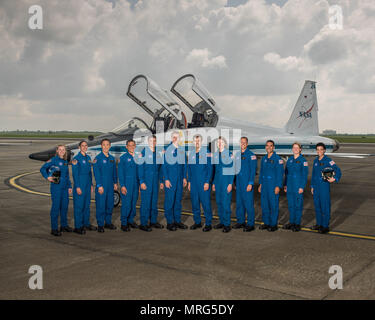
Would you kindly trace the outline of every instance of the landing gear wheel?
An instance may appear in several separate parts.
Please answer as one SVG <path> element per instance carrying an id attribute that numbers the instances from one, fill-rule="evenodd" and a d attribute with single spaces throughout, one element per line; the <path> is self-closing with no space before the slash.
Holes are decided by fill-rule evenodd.
<path id="1" fill-rule="evenodd" d="M 114 193 L 114 207 L 116 207 L 120 204 L 121 200 L 120 194 L 119 192 L 115 190 Z"/>

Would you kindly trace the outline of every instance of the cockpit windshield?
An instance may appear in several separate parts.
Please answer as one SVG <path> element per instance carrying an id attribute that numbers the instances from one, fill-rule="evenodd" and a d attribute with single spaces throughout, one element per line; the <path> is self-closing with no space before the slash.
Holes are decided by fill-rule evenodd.
<path id="1" fill-rule="evenodd" d="M 189 127 L 203 127 L 208 126 L 215 127 L 218 121 L 218 117 L 217 113 L 219 109 L 215 102 L 213 98 L 203 84 L 191 74 L 187 74 L 178 79 L 171 88 L 171 92 L 172 92 L 193 112 L 192 121 Z"/>
<path id="2" fill-rule="evenodd" d="M 113 129 L 110 133 L 117 135 L 127 134 L 130 131 L 134 132 L 135 131 L 139 129 L 150 130 L 149 126 L 141 119 L 136 117 L 133 118 L 129 120 L 117 127 Z"/>
<path id="3" fill-rule="evenodd" d="M 178 79 L 174 84 L 170 90 L 187 105 L 193 112 L 197 111 L 196 109 L 200 106 L 202 101 L 206 102 L 207 105 L 213 109 L 213 111 L 219 111 L 218 107 L 215 102 L 212 96 L 204 86 L 195 76 L 191 74 L 187 74 Z"/>
<path id="4" fill-rule="evenodd" d="M 139 105 L 149 114 L 154 118 L 160 116 L 165 110 L 169 113 L 175 118 L 180 121 L 182 118 L 180 107 L 178 103 L 174 99 L 172 95 L 168 92 L 162 89 L 150 78 L 143 75 L 139 75 L 133 79 L 129 85 L 127 95 L 134 101 Z"/>

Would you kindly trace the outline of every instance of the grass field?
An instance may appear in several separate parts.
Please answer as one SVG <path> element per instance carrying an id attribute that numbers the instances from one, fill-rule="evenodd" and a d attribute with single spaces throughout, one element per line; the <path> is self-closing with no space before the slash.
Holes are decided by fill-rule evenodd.
<path id="1" fill-rule="evenodd" d="M 19 131 L 21 132 L 0 132 L 0 138 L 64 138 L 87 139 L 89 135 L 93 135 L 94 137 L 99 135 L 103 133 L 99 132 L 46 132 L 25 132 Z"/>
<path id="2" fill-rule="evenodd" d="M 8 131 L 9 132 L 0 132 L 0 138 L 65 138 L 86 139 L 90 135 L 97 136 L 103 133 L 99 132 L 34 132 L 16 131 L 12 132 Z M 337 140 L 341 143 L 375 143 L 375 134 L 369 135 L 348 135 L 344 134 L 342 135 L 330 135 L 332 136 L 322 135 L 322 136 Z"/>
<path id="3" fill-rule="evenodd" d="M 334 135 L 330 136 L 324 136 L 336 140 L 342 143 L 375 143 L 375 135 Z"/>

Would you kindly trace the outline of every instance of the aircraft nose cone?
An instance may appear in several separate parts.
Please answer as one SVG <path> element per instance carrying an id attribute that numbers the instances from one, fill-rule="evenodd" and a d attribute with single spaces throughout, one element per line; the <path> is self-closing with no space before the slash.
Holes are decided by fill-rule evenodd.
<path id="1" fill-rule="evenodd" d="M 333 148 L 333 152 L 337 152 L 335 151 L 339 150 L 340 146 L 340 143 L 336 140 L 334 140 Z"/>
<path id="2" fill-rule="evenodd" d="M 56 151 L 55 147 L 44 151 L 33 153 L 29 155 L 29 158 L 33 160 L 46 161 L 47 161 L 55 155 Z"/>

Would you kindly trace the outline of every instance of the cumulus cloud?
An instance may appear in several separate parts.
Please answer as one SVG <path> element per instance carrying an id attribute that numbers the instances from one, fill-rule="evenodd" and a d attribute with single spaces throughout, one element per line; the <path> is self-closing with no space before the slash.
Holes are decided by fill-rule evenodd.
<path id="1" fill-rule="evenodd" d="M 263 123 L 281 127 L 286 122 L 305 79 L 316 80 L 319 102 L 321 129 L 330 128 L 348 132 L 373 131 L 374 113 L 368 111 L 373 105 L 375 56 L 375 3 L 370 0 L 349 1 L 345 0 L 334 1 L 343 9 L 344 25 L 343 30 L 330 30 L 329 25 L 329 0 L 254 0 L 250 1 L 204 0 L 141 0 L 121 1 L 89 0 L 75 1 L 42 0 L 44 30 L 30 30 L 27 26 L 29 6 L 35 4 L 33 0 L 2 0 L 0 17 L 0 129 L 34 129 L 109 130 L 133 116 L 142 116 L 150 120 L 125 94 L 130 80 L 139 73 L 147 74 L 167 90 L 180 75 L 194 73 L 220 102 L 224 115 L 257 120 Z"/>
<path id="2" fill-rule="evenodd" d="M 297 70 L 302 70 L 304 67 L 304 60 L 300 58 L 293 56 L 289 56 L 285 58 L 281 58 L 279 54 L 271 52 L 264 55 L 264 60 L 274 65 L 278 69 L 282 71 Z"/>
<path id="3" fill-rule="evenodd" d="M 221 55 L 213 57 L 212 56 L 211 52 L 206 48 L 202 49 L 194 49 L 187 55 L 186 60 L 189 62 L 197 63 L 200 66 L 204 68 L 223 68 L 227 67 L 225 60 L 225 57 Z"/>

